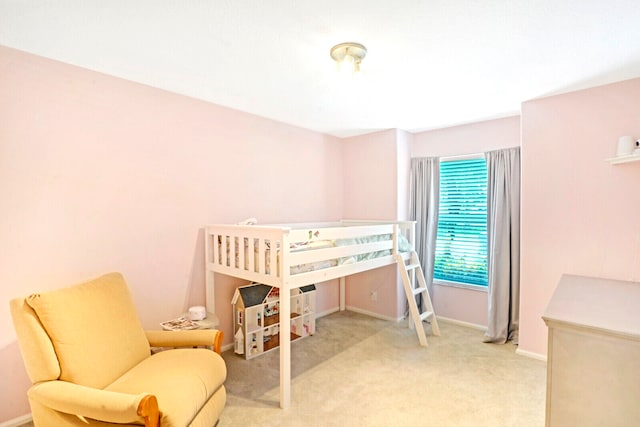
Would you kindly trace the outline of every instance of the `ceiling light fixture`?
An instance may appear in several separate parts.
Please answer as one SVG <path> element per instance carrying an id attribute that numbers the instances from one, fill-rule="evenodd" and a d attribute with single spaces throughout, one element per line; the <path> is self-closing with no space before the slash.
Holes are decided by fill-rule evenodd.
<path id="1" fill-rule="evenodd" d="M 338 63 L 339 71 L 342 72 L 348 72 L 355 73 L 360 71 L 360 64 L 363 58 L 366 56 L 367 50 L 364 45 L 352 42 L 344 42 L 346 43 L 341 43 L 331 48 L 330 53 L 331 57 Z"/>

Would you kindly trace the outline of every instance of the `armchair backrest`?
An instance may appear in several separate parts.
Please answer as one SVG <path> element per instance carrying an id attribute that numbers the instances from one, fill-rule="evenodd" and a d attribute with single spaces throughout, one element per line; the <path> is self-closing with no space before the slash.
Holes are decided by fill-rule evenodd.
<path id="1" fill-rule="evenodd" d="M 11 310 L 26 368 L 32 382 L 57 379 L 97 388 L 104 388 L 135 365 L 150 355 L 150 348 L 125 281 L 120 273 L 112 273 L 76 286 L 32 295 L 11 302 Z"/>

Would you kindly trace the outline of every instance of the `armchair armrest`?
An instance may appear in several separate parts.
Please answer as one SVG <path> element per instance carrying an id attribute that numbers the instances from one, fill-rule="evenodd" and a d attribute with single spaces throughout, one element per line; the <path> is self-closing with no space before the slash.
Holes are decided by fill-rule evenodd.
<path id="1" fill-rule="evenodd" d="M 213 329 L 195 330 L 171 331 L 145 331 L 149 344 L 153 347 L 178 347 L 201 346 L 212 346 L 215 352 L 221 353 L 222 340 L 224 335 L 222 331 Z"/>
<path id="2" fill-rule="evenodd" d="M 156 397 L 149 394 L 128 394 L 97 389 L 57 380 L 39 383 L 30 388 L 28 392 L 29 397 L 43 405 L 60 412 L 76 415 L 110 423 L 119 423 L 128 424 L 142 421 L 147 427 L 157 427 L 159 423 L 159 411 Z"/>

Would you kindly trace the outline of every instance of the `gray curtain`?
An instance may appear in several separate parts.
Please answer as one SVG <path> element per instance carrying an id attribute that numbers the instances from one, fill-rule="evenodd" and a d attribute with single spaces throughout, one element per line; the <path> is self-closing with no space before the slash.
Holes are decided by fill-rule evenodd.
<path id="1" fill-rule="evenodd" d="M 438 217 L 439 189 L 440 174 L 438 156 L 428 158 L 411 158 L 410 211 L 410 219 L 416 222 L 416 237 L 415 241 L 416 249 L 424 274 L 429 294 L 433 295 L 432 290 Z"/>
<path id="2" fill-rule="evenodd" d="M 511 148 L 486 153 L 488 177 L 487 198 L 488 252 L 488 326 L 484 342 L 504 343 L 510 340 L 517 344 L 519 323 L 520 245 L 520 148 Z"/>

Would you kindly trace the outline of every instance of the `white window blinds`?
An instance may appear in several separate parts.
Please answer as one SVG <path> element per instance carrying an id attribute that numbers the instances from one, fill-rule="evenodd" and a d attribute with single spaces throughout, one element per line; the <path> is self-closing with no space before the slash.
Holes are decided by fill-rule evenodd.
<path id="1" fill-rule="evenodd" d="M 439 213 L 434 272 L 434 278 L 438 280 L 483 286 L 487 286 L 487 173 L 486 162 L 484 158 L 477 159 L 440 161 L 440 190 Z"/>

